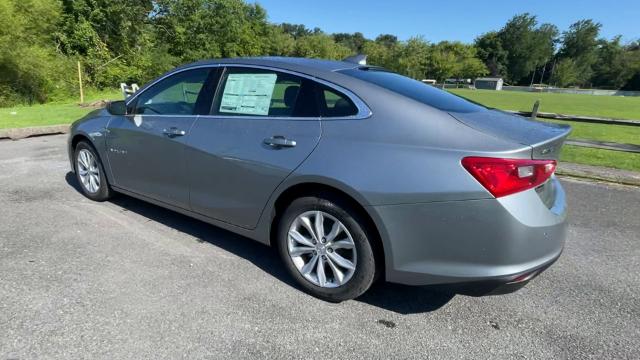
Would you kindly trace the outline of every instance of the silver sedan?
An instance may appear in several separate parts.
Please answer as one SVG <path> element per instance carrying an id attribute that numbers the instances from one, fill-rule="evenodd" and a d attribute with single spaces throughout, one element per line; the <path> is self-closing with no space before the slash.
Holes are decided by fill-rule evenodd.
<path id="1" fill-rule="evenodd" d="M 412 285 L 453 284 L 462 293 L 479 294 L 507 292 L 521 287 L 555 261 L 563 250 L 566 228 L 566 205 L 563 190 L 554 175 L 558 154 L 571 128 L 538 122 L 486 108 L 401 75 L 358 62 L 266 57 L 204 61 L 180 67 L 149 83 L 125 101 L 111 103 L 106 109 L 96 110 L 73 124 L 68 142 L 71 165 L 86 197 L 100 202 L 108 199 L 116 192 L 139 198 L 276 247 L 289 273 L 304 291 L 331 302 L 352 299 L 364 293 L 377 279 Z"/>

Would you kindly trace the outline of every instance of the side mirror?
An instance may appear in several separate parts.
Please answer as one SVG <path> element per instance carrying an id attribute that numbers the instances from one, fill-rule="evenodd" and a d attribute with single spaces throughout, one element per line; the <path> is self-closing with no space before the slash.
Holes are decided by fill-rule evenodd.
<path id="1" fill-rule="evenodd" d="M 113 101 L 108 103 L 107 108 L 108 112 L 113 115 L 126 115 L 127 113 L 127 108 L 125 102 L 126 101 L 121 100 L 119 101 Z"/>

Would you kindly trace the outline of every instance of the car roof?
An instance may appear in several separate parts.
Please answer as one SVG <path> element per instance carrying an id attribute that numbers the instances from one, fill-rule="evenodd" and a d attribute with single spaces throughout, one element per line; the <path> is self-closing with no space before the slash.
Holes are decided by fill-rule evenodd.
<path id="1" fill-rule="evenodd" d="M 350 62 L 329 60 L 292 57 L 263 56 L 265 57 L 252 57 L 230 58 L 205 60 L 189 64 L 182 66 L 175 70 L 208 65 L 234 65 L 232 64 L 248 65 L 263 66 L 304 73 L 310 75 L 320 75 L 340 70 L 356 68 L 362 65 Z"/>

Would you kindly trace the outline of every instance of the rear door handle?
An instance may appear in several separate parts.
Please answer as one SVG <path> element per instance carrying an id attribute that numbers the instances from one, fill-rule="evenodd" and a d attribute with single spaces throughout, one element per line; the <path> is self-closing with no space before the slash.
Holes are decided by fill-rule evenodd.
<path id="1" fill-rule="evenodd" d="M 283 136 L 276 135 L 278 136 L 273 136 L 269 138 L 264 139 L 264 144 L 268 145 L 275 148 L 288 147 L 295 147 L 297 144 L 295 140 L 291 140 L 286 138 Z"/>
<path id="2" fill-rule="evenodd" d="M 173 127 L 169 127 L 171 128 L 165 129 L 163 130 L 163 134 L 170 138 L 172 138 L 186 135 L 186 131 L 178 129 L 179 128 Z"/>

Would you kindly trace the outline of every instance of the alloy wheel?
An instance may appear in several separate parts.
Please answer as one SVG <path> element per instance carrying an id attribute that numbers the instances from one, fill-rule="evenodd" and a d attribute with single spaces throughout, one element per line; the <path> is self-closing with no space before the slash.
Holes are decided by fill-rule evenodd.
<path id="1" fill-rule="evenodd" d="M 78 152 L 77 161 L 77 169 L 80 180 L 84 189 L 93 194 L 98 192 L 100 188 L 100 175 L 98 163 L 93 153 L 86 149 L 82 149 Z"/>
<path id="2" fill-rule="evenodd" d="M 333 288 L 343 285 L 349 281 L 355 272 L 357 264 L 357 255 L 354 240 L 345 225 L 332 215 L 322 211 L 307 211 L 296 217 L 289 229 L 287 243 L 288 253 L 293 263 L 300 273 L 306 279 L 315 285 L 325 288 Z"/>

